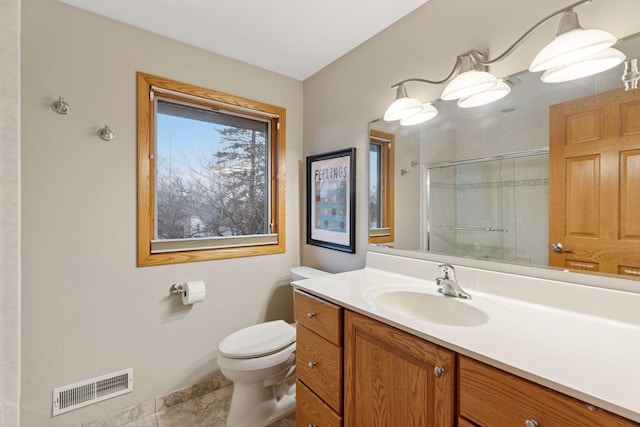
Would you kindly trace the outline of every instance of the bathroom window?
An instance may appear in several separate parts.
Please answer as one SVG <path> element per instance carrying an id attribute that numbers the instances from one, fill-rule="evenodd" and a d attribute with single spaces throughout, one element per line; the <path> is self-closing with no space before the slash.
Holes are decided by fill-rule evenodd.
<path id="1" fill-rule="evenodd" d="M 369 211 L 369 243 L 376 244 L 394 242 L 394 195 L 393 191 L 394 185 L 393 179 L 394 163 L 394 135 L 374 130 L 370 130 L 370 145 L 369 162 L 370 166 Z"/>
<path id="2" fill-rule="evenodd" d="M 150 75 L 138 73 L 138 265 L 144 266 L 280 253 L 284 252 L 285 208 L 284 196 L 285 136 L 285 109 L 238 97 Z"/>

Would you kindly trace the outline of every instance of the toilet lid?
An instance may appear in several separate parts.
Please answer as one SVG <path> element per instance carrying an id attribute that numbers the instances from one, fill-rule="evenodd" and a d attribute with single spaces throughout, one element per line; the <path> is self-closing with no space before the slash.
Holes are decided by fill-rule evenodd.
<path id="1" fill-rule="evenodd" d="M 219 345 L 219 351 L 221 355 L 230 358 L 250 358 L 262 356 L 277 352 L 295 342 L 296 338 L 296 329 L 281 319 L 251 326 L 240 330 L 228 336 L 221 341 Z"/>

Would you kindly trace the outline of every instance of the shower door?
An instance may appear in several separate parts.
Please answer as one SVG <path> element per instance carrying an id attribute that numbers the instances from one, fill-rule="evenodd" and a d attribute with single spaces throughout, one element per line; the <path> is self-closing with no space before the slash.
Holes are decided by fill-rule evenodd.
<path id="1" fill-rule="evenodd" d="M 499 158 L 481 159 L 434 165 L 427 169 L 427 213 L 428 251 L 473 258 L 535 264 L 546 264 L 547 211 L 548 199 L 548 155 L 537 151 L 511 154 Z"/>

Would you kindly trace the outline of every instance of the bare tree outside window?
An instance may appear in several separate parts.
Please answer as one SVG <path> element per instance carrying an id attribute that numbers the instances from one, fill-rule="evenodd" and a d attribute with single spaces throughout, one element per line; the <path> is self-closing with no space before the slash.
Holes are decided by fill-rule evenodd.
<path id="1" fill-rule="evenodd" d="M 176 239 L 185 237 L 185 229 L 190 219 L 190 201 L 181 176 L 174 176 L 164 167 L 157 174 L 158 179 L 156 185 L 157 199 L 158 238 L 163 239 Z"/>
<path id="2" fill-rule="evenodd" d="M 156 185 L 157 239 L 178 239 L 226 236 L 244 236 L 268 233 L 268 209 L 266 170 L 268 124 L 264 122 L 185 105 L 159 101 L 157 125 L 157 160 Z"/>

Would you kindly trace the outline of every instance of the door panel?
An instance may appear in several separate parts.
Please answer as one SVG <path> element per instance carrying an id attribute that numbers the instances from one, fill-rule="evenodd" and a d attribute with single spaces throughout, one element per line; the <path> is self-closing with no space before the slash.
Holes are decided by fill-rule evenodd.
<path id="1" fill-rule="evenodd" d="M 566 193 L 567 197 L 566 210 L 566 226 L 567 236 L 598 237 L 599 233 L 600 177 L 600 159 L 598 155 L 591 155 L 581 157 L 566 159 Z"/>
<path id="2" fill-rule="evenodd" d="M 601 134 L 600 123 L 601 121 L 599 111 L 589 111 L 584 113 L 567 116 L 566 123 L 567 134 L 566 143 L 568 144 L 581 143 L 600 140 Z"/>
<path id="3" fill-rule="evenodd" d="M 622 125 L 622 135 L 626 136 L 640 133 L 640 102 L 628 102 L 621 105 Z"/>
<path id="4" fill-rule="evenodd" d="M 640 210 L 640 150 L 634 150 L 621 153 L 620 210 L 620 239 L 627 240 L 640 240 L 640 221 L 638 221 L 638 217 Z"/>

